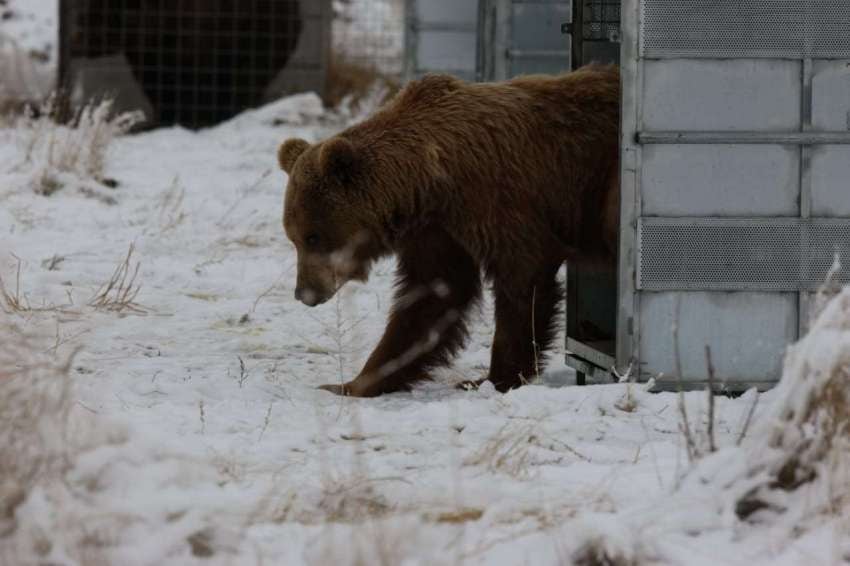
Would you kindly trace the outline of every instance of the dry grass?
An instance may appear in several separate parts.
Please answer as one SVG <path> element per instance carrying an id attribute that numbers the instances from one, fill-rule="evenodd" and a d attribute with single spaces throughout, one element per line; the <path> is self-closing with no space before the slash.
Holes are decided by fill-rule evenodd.
<path id="1" fill-rule="evenodd" d="M 38 62 L 43 63 L 47 56 L 45 52 L 27 51 L 20 46 L 14 37 L 5 33 L 0 28 L 0 77 L 4 77 L 0 83 L 0 126 L 11 126 L 24 112 L 26 108 L 40 98 L 46 84 L 47 75 L 38 69 Z M 4 19 L 14 17 L 15 13 L 7 8 L 0 15 Z M 7 0 L 0 0 L 0 11 L 5 4 Z"/>
<path id="2" fill-rule="evenodd" d="M 160 199 L 158 210 L 158 226 L 159 234 L 164 234 L 174 229 L 182 223 L 187 218 L 184 209 L 185 189 L 181 186 L 179 176 L 175 176 L 170 186 L 164 193 Z"/>
<path id="3" fill-rule="evenodd" d="M 15 324 L 0 317 L 0 533 L 15 531 L 14 510 L 25 498 L 35 484 L 46 477 L 58 477 L 68 466 L 67 438 L 68 418 L 72 402 L 69 372 L 74 358 L 74 353 L 58 361 L 45 353 L 38 338 L 28 334 Z"/>
<path id="4" fill-rule="evenodd" d="M 844 361 L 833 368 L 833 372 L 824 387 L 816 393 L 807 408 L 807 412 L 803 416 L 803 421 L 819 427 L 823 435 L 823 450 L 830 450 L 834 448 L 836 443 L 850 440 L 850 354 Z"/>
<path id="5" fill-rule="evenodd" d="M 318 506 L 318 510 L 326 521 L 335 522 L 355 523 L 367 519 L 381 518 L 391 512 L 392 508 L 389 502 L 375 490 L 375 483 L 385 478 L 360 478 L 352 477 L 339 480 L 327 481 L 323 489 L 323 494 Z"/>
<path id="6" fill-rule="evenodd" d="M 787 423 L 782 424 L 786 436 L 789 431 L 797 430 L 796 438 L 790 442 L 778 433 L 770 442 L 779 453 L 776 459 L 766 464 L 766 482 L 748 491 L 736 501 L 735 511 L 739 518 L 747 519 L 763 509 L 782 513 L 788 510 L 776 503 L 783 500 L 770 492 L 794 492 L 812 484 L 818 485 L 807 492 L 818 494 L 810 501 L 811 496 L 807 496 L 807 506 L 814 512 L 848 517 L 847 502 L 850 498 L 850 485 L 847 481 L 847 470 L 850 463 L 850 359 L 834 371 L 825 386 L 815 393 L 808 402 L 805 413 L 798 423 L 794 423 L 796 415 L 788 415 Z"/>
<path id="7" fill-rule="evenodd" d="M 400 84 L 398 80 L 380 71 L 374 67 L 352 60 L 342 53 L 338 51 L 333 54 L 329 63 L 325 93 L 325 104 L 330 107 L 335 108 L 345 103 L 356 110 L 377 86 L 383 89 L 381 104 L 399 92 Z"/>
<path id="8" fill-rule="evenodd" d="M 31 168 L 33 172 L 33 188 L 36 193 L 48 196 L 63 187 L 62 175 L 71 175 L 84 180 L 91 180 L 110 186 L 115 183 L 104 176 L 108 151 L 113 140 L 129 131 L 145 117 L 137 112 L 114 114 L 112 100 L 93 101 L 84 106 L 65 124 L 60 118 L 60 106 L 58 98 L 54 93 L 36 112 L 28 108 L 17 122 L 17 128 L 23 135 L 24 162 L 19 168 Z"/>
<path id="9" fill-rule="evenodd" d="M 71 372 L 76 352 L 60 357 L 49 347 L 50 337 L 45 333 L 28 331 L 0 314 L 0 564 L 54 564 L 58 555 L 64 563 L 96 566 L 115 563 L 107 558 L 108 548 L 114 544 L 116 533 L 127 528 L 128 516 L 103 513 L 91 506 L 91 490 L 98 488 L 99 472 L 94 472 L 82 482 L 72 477 L 80 456 L 105 442 L 124 441 L 110 428 L 91 420 L 91 410 L 83 408 L 75 398 Z"/>
<path id="10" fill-rule="evenodd" d="M 137 282 L 137 278 L 140 267 L 140 262 L 133 263 L 134 244 L 131 244 L 123 261 L 119 263 L 109 280 L 100 287 L 88 304 L 95 309 L 123 313 L 145 314 L 147 310 L 136 302 L 135 300 L 141 288 Z"/>
<path id="11" fill-rule="evenodd" d="M 73 306 L 73 302 L 69 299 L 69 304 L 64 305 L 46 304 L 39 306 L 33 306 L 23 289 L 21 276 L 22 260 L 16 256 L 13 255 L 17 262 L 15 277 L 15 285 L 14 290 L 10 290 L 1 275 L 0 278 L 0 310 L 6 314 L 27 314 L 41 312 L 70 312 L 66 309 Z"/>
<path id="12" fill-rule="evenodd" d="M 555 436 L 547 433 L 544 429 L 544 416 L 529 423 L 518 426 L 512 423 L 505 424 L 490 438 L 481 444 L 479 449 L 463 460 L 463 465 L 481 467 L 491 472 L 504 474 L 517 479 L 528 479 L 537 467 L 545 462 L 561 462 L 564 457 L 575 458 L 587 462 L 591 459 Z"/>
<path id="13" fill-rule="evenodd" d="M 762 427 L 759 442 L 765 454 L 751 465 L 750 477 L 764 477 L 761 482 L 736 499 L 736 514 L 743 520 L 762 510 L 778 514 L 838 516 L 847 520 L 850 516 L 846 503 L 850 496 L 850 483 L 846 474 L 850 466 L 850 343 L 847 338 L 850 331 L 850 294 L 845 290 L 825 307 L 809 334 L 791 349 L 786 360 L 785 374 L 778 387 L 780 399 L 768 423 Z M 751 445 L 757 439 L 749 438 Z"/>
<path id="14" fill-rule="evenodd" d="M 21 288 L 21 260 L 17 257 L 17 265 L 15 279 L 15 289 L 12 293 L 6 286 L 2 276 L 0 276 L 0 306 L 6 314 L 28 312 L 32 310 L 28 300 L 25 295 L 22 295 Z"/>
<path id="15" fill-rule="evenodd" d="M 817 431 L 817 435 L 809 435 L 793 453 L 788 454 L 786 460 L 778 469 L 771 487 L 787 490 L 792 490 L 817 478 L 819 474 L 819 464 L 830 459 L 830 453 L 843 452 L 850 448 L 850 354 L 847 359 L 837 365 L 822 388 L 815 392 L 805 407 L 805 412 L 801 417 L 802 426 L 810 431 Z"/>
<path id="16" fill-rule="evenodd" d="M 516 478 L 527 478 L 530 472 L 531 458 L 530 451 L 534 443 L 537 427 L 532 425 L 512 429 L 510 423 L 505 425 L 477 451 L 464 461 L 464 465 L 480 466 L 492 472 L 500 472 Z"/>
<path id="17" fill-rule="evenodd" d="M 437 566 L 460 563 L 451 561 L 447 555 L 447 549 L 435 545 L 428 535 L 426 526 L 414 517 L 393 517 L 393 518 L 369 520 L 353 526 L 340 528 L 332 524 L 326 525 L 316 544 L 305 553 L 305 563 L 311 566 L 324 566 L 332 564 L 342 566 L 395 566 L 405 564 L 425 564 Z"/>
<path id="18" fill-rule="evenodd" d="M 29 100 L 0 94 L 0 127 L 7 127 L 13 125 L 27 110 L 33 106 L 34 102 Z"/>

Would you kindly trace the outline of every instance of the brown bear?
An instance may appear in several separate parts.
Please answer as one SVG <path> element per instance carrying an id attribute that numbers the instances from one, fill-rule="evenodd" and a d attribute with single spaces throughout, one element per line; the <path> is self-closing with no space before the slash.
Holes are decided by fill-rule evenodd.
<path id="1" fill-rule="evenodd" d="M 325 302 L 349 279 L 366 280 L 372 261 L 389 254 L 397 255 L 397 291 L 385 333 L 358 376 L 348 383 L 321 386 L 335 393 L 366 397 L 405 389 L 428 376 L 428 369 L 447 364 L 466 339 L 465 315 L 482 295 L 482 273 L 493 285 L 496 324 L 488 379 L 502 392 L 518 386 L 541 370 L 540 356 L 552 340 L 561 291 L 556 275 L 564 261 L 614 261 L 617 238 L 619 193 L 618 188 L 619 74 L 616 67 L 592 65 L 558 76 L 525 76 L 499 83 L 468 83 L 446 75 L 431 75 L 409 83 L 399 94 L 367 120 L 313 146 L 298 138 L 285 141 L 278 150 L 279 163 L 289 176 L 282 224 L 298 255 L 296 298 L 310 307 Z"/>

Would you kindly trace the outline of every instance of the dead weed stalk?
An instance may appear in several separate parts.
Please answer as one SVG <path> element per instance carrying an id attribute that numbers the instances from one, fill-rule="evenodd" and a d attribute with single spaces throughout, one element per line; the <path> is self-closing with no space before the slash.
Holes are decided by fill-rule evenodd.
<path id="1" fill-rule="evenodd" d="M 528 476 L 532 458 L 530 453 L 535 437 L 536 426 L 530 425 L 511 430 L 510 423 L 501 427 L 495 435 L 483 444 L 481 448 L 464 461 L 464 465 L 477 466 L 482 466 L 490 472 L 501 472 L 516 478 L 524 478 Z"/>
<path id="2" fill-rule="evenodd" d="M 21 294 L 21 258 L 17 258 L 17 266 L 15 280 L 15 290 L 12 294 L 7 288 L 1 275 L 0 278 L 0 300 L 3 300 L 1 305 L 5 314 L 28 312 L 32 310 L 26 296 Z"/>
<path id="3" fill-rule="evenodd" d="M 134 249 L 134 244 L 130 244 L 128 252 L 123 261 L 119 263 L 109 280 L 100 287 L 88 304 L 95 309 L 121 313 L 128 312 L 136 314 L 146 314 L 147 310 L 135 301 L 142 286 L 136 282 L 141 262 L 135 262 L 135 267 L 132 266 Z"/>
<path id="4" fill-rule="evenodd" d="M 65 305 L 58 305 L 45 303 L 37 307 L 31 304 L 26 294 L 22 289 L 22 279 L 21 275 L 22 259 L 12 254 L 17 262 L 15 276 L 15 287 L 13 292 L 6 285 L 4 279 L 0 275 L 0 310 L 6 314 L 28 314 L 40 312 L 67 312 L 68 308 L 73 306 L 73 301 L 69 298 L 69 304 Z"/>

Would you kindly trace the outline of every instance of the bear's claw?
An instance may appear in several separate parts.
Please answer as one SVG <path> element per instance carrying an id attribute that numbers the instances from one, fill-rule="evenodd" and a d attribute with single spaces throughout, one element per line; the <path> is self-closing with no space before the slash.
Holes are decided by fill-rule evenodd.
<path id="1" fill-rule="evenodd" d="M 461 382 L 456 385 L 456 388 L 461 390 L 472 391 L 477 390 L 480 386 L 483 383 L 488 380 L 485 378 L 475 380 L 466 380 Z"/>

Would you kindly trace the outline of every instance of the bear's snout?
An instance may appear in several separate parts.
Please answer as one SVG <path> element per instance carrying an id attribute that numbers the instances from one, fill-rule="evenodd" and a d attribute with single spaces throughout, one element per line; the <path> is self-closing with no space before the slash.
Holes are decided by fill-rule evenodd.
<path id="1" fill-rule="evenodd" d="M 307 288 L 297 287 L 295 290 L 295 298 L 307 306 L 314 307 L 326 301 L 317 293 L 311 289 Z"/>

